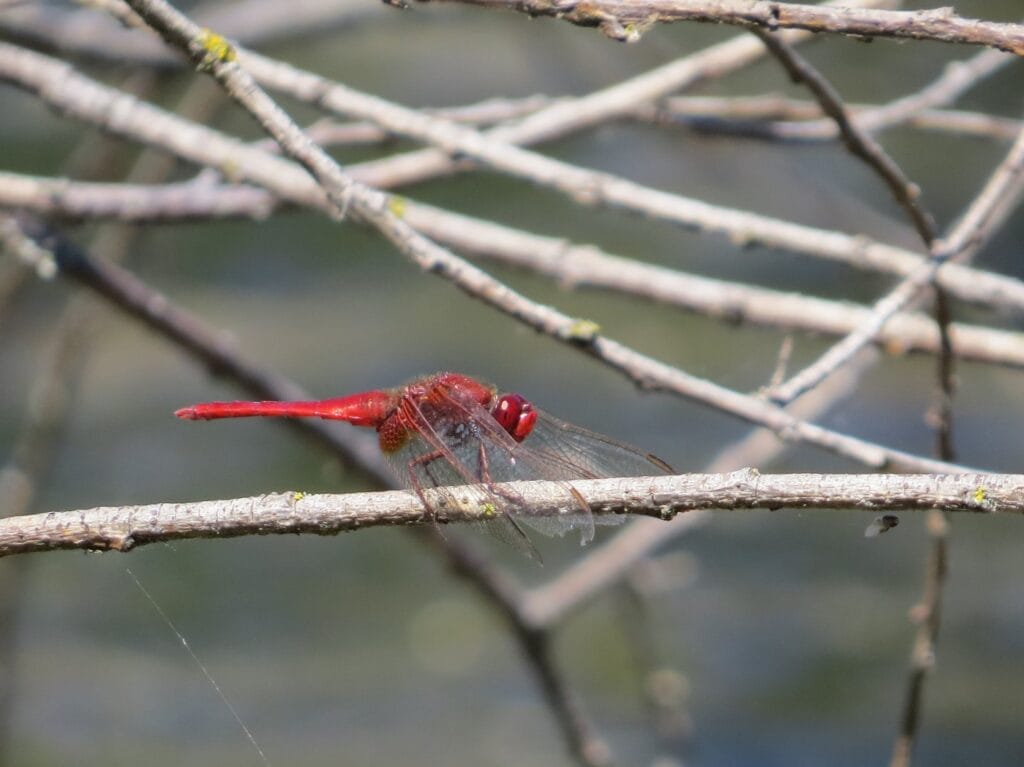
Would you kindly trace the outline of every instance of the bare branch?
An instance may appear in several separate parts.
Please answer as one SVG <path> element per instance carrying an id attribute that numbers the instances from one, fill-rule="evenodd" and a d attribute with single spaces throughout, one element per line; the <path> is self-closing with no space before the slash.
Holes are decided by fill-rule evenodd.
<path id="1" fill-rule="evenodd" d="M 970 89 L 1011 63 L 1020 63 L 1018 59 L 998 51 L 986 50 L 967 60 L 955 61 L 946 65 L 940 77 L 917 92 L 903 97 L 855 118 L 857 125 L 863 130 L 873 133 L 901 123 L 926 109 L 954 102 Z"/>
<path id="2" fill-rule="evenodd" d="M 1021 179 L 1024 174 L 1024 129 L 1022 129 L 1012 147 L 981 190 L 950 234 L 937 244 L 943 258 L 955 258 L 986 241 L 993 235 L 994 230 L 1007 214 L 1019 203 L 1024 190 Z"/>
<path id="3" fill-rule="evenodd" d="M 613 39 L 635 41 L 653 24 L 686 21 L 729 24 L 775 31 L 779 29 L 802 29 L 810 31 L 868 38 L 889 37 L 987 46 L 1024 56 L 1024 25 L 993 22 L 958 17 L 952 8 L 916 11 L 864 10 L 756 0 L 647 0 L 640 2 L 629 0 L 589 0 L 585 2 L 560 2 L 556 0 L 456 0 L 466 4 L 520 11 L 531 16 L 551 16 L 580 26 L 596 27 Z"/>
<path id="4" fill-rule="evenodd" d="M 472 494 L 461 498 L 458 489 L 448 489 L 460 506 L 455 508 L 437 502 L 433 518 L 415 494 L 395 491 L 336 495 L 313 495 L 291 492 L 227 500 L 111 507 L 13 517 L 0 520 L 0 556 L 58 549 L 112 550 L 124 552 L 149 543 L 195 538 L 220 538 L 250 535 L 285 534 L 331 535 L 373 527 L 480 521 L 495 513 L 492 509 L 473 508 Z M 638 514 L 667 520 L 691 509 L 776 510 L 783 508 L 878 511 L 942 509 L 951 512 L 1024 514 L 1024 476 L 974 473 L 950 475 L 820 474 L 763 475 L 749 468 L 728 474 L 693 474 L 661 477 L 582 480 L 573 483 L 595 514 Z M 560 482 L 519 482 L 508 485 L 531 515 L 550 516 L 576 512 L 576 500 Z"/>
<path id="5" fill-rule="evenodd" d="M 405 217 L 425 234 L 476 255 L 550 276 L 568 288 L 595 288 L 642 297 L 734 323 L 745 323 L 831 335 L 845 335 L 863 324 L 871 316 L 868 307 L 714 279 L 606 253 L 596 246 L 576 244 L 559 238 L 546 237 L 429 207 L 410 203 Z M 99 184 L 27 177 L 0 172 L 0 204 L 50 215 L 91 218 L 106 217 L 135 221 L 188 220 L 205 214 L 266 216 L 274 201 L 267 193 L 251 187 L 209 186 L 193 182 L 155 187 L 130 184 Z M 965 324 L 951 324 L 958 359 L 1024 368 L 1024 334 Z M 890 353 L 937 353 L 940 345 L 934 321 L 922 314 L 898 313 L 882 329 L 873 342 Z"/>

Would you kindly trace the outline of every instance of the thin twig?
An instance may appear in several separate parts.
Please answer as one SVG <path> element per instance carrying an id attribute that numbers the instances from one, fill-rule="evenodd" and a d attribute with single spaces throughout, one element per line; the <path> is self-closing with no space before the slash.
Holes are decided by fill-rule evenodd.
<path id="1" fill-rule="evenodd" d="M 918 201 L 919 191 L 873 139 L 849 118 L 838 95 L 827 81 L 796 52 L 770 35 L 756 31 L 794 78 L 807 84 L 827 115 L 834 120 L 844 141 L 854 154 L 862 158 L 885 180 L 894 196 L 911 218 L 922 241 L 931 252 L 932 266 L 921 269 L 922 281 L 909 277 L 879 304 L 879 315 L 894 313 L 895 309 L 880 310 L 894 295 L 893 305 L 897 308 L 907 305 L 921 287 L 934 283 L 937 271 L 947 257 L 936 245 L 936 232 L 933 220 Z M 938 631 L 947 554 L 948 527 L 941 511 L 932 510 L 929 514 L 932 546 L 923 604 L 927 613 L 918 635 L 900 735 L 894 748 L 893 767 L 907 767 L 919 725 L 925 679 L 930 668 Z M 938 383 L 934 414 L 938 458 L 953 461 L 952 418 L 953 386 L 953 354 L 949 328 L 952 318 L 944 289 L 935 287 L 935 318 L 939 330 Z M 814 364 L 779 389 L 789 398 L 818 384 L 826 376 L 850 359 L 882 326 L 877 319 L 865 324 L 865 328 L 875 327 L 870 337 L 867 330 L 853 332 Z"/>
<path id="2" fill-rule="evenodd" d="M 739 98 L 683 97 L 666 100 L 662 105 L 638 108 L 634 114 L 637 119 L 661 125 L 679 124 L 697 132 L 773 141 L 803 143 L 833 141 L 838 137 L 838 129 L 832 120 L 821 118 L 820 108 L 813 102 L 772 96 Z M 976 112 L 948 109 L 927 109 L 899 117 L 903 122 L 888 124 L 879 130 L 899 125 L 926 131 L 952 134 L 967 137 L 1013 142 L 1022 127 L 1019 120 Z M 854 118 L 885 108 L 869 104 L 847 104 Z"/>
<path id="3" fill-rule="evenodd" d="M 835 123 L 845 144 L 855 156 L 859 157 L 881 177 L 894 197 L 907 213 L 926 247 L 931 248 L 936 238 L 935 223 L 919 202 L 919 190 L 875 140 L 851 120 L 838 93 L 822 75 L 792 48 L 768 33 L 753 30 L 780 62 L 795 81 L 805 83 L 824 111 Z M 935 258 L 931 263 L 920 267 L 917 273 L 907 278 L 875 306 L 873 314 L 863 326 L 854 330 L 812 364 L 772 390 L 770 396 L 777 404 L 786 404 L 815 386 L 848 361 L 878 334 L 888 318 L 912 300 L 920 290 L 933 283 L 941 260 Z M 937 316 L 940 341 L 940 353 L 948 359 L 939 367 L 948 367 L 951 356 L 949 338 L 949 314 L 945 312 Z M 945 306 L 944 299 L 939 298 L 937 306 Z"/>
<path id="4" fill-rule="evenodd" d="M 986 50 L 969 59 L 953 61 L 945 65 L 939 77 L 919 90 L 882 105 L 846 104 L 859 128 L 873 134 L 902 124 L 941 130 L 962 131 L 1000 138 L 1015 138 L 1017 130 L 1007 133 L 1007 125 L 1017 123 L 981 113 L 940 111 L 936 108 L 952 103 L 968 91 L 1009 64 L 1019 62 L 1018 58 L 1001 52 Z M 819 119 L 823 112 L 819 104 L 776 96 L 759 96 L 750 98 L 680 97 L 667 98 L 660 106 L 665 117 L 715 117 L 749 121 L 760 120 L 780 120 L 803 121 L 766 126 L 776 138 L 833 139 L 840 134 L 834 119 Z"/>
<path id="5" fill-rule="evenodd" d="M 898 731 L 890 759 L 890 767 L 909 767 L 922 716 L 924 686 L 934 666 L 936 645 L 941 621 L 942 594 L 947 572 L 948 546 L 948 524 L 942 512 L 932 510 L 928 515 L 927 524 L 931 545 L 925 570 L 924 591 L 920 602 L 911 612 L 912 620 L 918 624 L 918 630 L 913 645 L 904 703 Z"/>
<path id="6" fill-rule="evenodd" d="M 881 177 L 898 203 L 904 208 L 925 245 L 929 247 L 936 236 L 935 222 L 919 202 L 920 189 L 907 177 L 896 163 L 866 131 L 852 120 L 838 92 L 825 77 L 794 49 L 771 33 L 756 29 L 752 32 L 761 40 L 783 66 L 795 82 L 805 84 L 817 101 L 825 114 L 833 120 L 843 141 L 851 153 L 863 160 Z"/>
<path id="7" fill-rule="evenodd" d="M 968 59 L 949 62 L 935 80 L 919 90 L 882 105 L 847 104 L 855 122 L 864 130 L 875 133 L 905 124 L 913 127 L 1009 140 L 1015 139 L 1019 126 L 1016 121 L 981 113 L 938 109 L 957 100 L 966 92 L 1011 63 L 1019 62 L 1019 58 L 998 51 L 986 50 Z M 634 118 L 659 123 L 682 121 L 702 130 L 724 130 L 734 134 L 795 140 L 832 140 L 840 134 L 834 120 L 822 118 L 822 109 L 817 103 L 765 95 L 744 97 L 672 96 L 655 103 L 637 104 L 631 113 Z M 797 121 L 768 123 L 762 121 Z"/>
<path id="8" fill-rule="evenodd" d="M 990 239 L 1008 214 L 1019 204 L 1024 190 L 1024 129 L 1022 129 L 1007 154 L 990 176 L 985 185 L 969 206 L 953 230 L 940 242 L 935 244 L 943 257 L 949 259 L 960 257 L 966 252 L 979 247 Z"/>

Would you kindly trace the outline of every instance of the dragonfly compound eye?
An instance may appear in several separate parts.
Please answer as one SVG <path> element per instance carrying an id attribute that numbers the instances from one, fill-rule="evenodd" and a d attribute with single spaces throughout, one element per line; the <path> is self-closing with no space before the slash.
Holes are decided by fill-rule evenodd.
<path id="1" fill-rule="evenodd" d="M 523 441 L 532 431 L 537 419 L 537 413 L 530 402 L 520 395 L 516 394 L 503 394 L 496 401 L 492 411 L 492 415 L 505 431 L 509 433 L 517 442 Z"/>

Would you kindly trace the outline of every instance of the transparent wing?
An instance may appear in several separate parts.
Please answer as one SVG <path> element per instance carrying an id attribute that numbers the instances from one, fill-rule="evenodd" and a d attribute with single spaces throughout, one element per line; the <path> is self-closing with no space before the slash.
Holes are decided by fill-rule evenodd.
<path id="1" fill-rule="evenodd" d="M 538 410 L 538 418 L 533 430 L 524 442 L 533 454 L 541 457 L 545 464 L 550 464 L 553 471 L 564 473 L 564 479 L 595 478 L 625 476 L 654 476 L 676 473 L 673 468 L 657 456 L 606 436 L 563 421 L 545 412 Z"/>
<path id="2" fill-rule="evenodd" d="M 429 507 L 423 491 L 436 488 L 441 503 L 456 508 L 467 504 L 494 516 L 475 525 L 529 557 L 540 561 L 540 555 L 512 516 L 523 504 L 523 500 L 504 488 L 499 494 L 492 484 L 509 480 L 490 477 L 487 468 L 489 455 L 500 456 L 502 451 L 491 446 L 466 415 L 461 406 L 411 406 L 407 416 L 415 426 L 414 433 L 401 449 L 388 455 L 388 459 L 401 481 L 419 495 L 431 513 L 444 510 Z M 457 493 L 447 489 L 459 485 Z"/>
<path id="3" fill-rule="evenodd" d="M 520 445 L 519 464 L 523 473 L 530 472 L 534 477 L 555 480 L 591 479 L 621 476 L 652 476 L 675 472 L 668 464 L 655 456 L 605 436 L 560 420 L 538 409 L 538 418 L 531 433 Z M 586 517 L 557 517 L 525 519 L 526 523 L 548 535 L 560 535 L 573 527 L 581 529 L 583 543 L 593 538 L 593 519 L 588 510 Z M 619 524 L 623 519 L 613 515 L 606 515 L 600 518 L 603 524 Z"/>

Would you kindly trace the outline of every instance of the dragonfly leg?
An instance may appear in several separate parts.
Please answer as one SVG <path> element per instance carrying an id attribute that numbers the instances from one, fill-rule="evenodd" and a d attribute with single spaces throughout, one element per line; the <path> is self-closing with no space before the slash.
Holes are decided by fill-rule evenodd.
<path id="1" fill-rule="evenodd" d="M 516 548 L 529 557 L 541 562 L 541 557 L 519 525 L 510 515 L 502 514 L 493 518 L 485 518 L 482 522 L 487 530 L 500 539 Z M 420 499 L 429 516 L 440 532 L 440 527 L 437 522 L 435 509 L 428 503 L 423 485 L 417 472 L 421 470 L 435 487 L 440 484 L 431 471 L 431 465 L 440 460 L 447 460 L 445 455 L 440 449 L 414 458 L 408 462 L 407 467 L 411 482 L 412 488 Z M 477 478 L 491 491 L 493 500 L 500 502 L 505 501 L 515 504 L 518 499 L 516 495 L 493 484 L 486 452 L 482 444 L 478 456 L 478 469 Z M 487 506 L 495 506 L 492 502 Z M 498 507 L 491 510 L 498 511 Z"/>
<path id="2" fill-rule="evenodd" d="M 421 501 L 430 520 L 438 527 L 435 510 L 428 501 L 416 471 L 417 467 L 422 465 L 425 473 L 432 482 L 437 486 L 437 479 L 430 473 L 430 464 L 445 456 L 441 451 L 435 451 L 413 458 L 408 462 L 407 467 L 412 488 Z"/>
<path id="3" fill-rule="evenodd" d="M 485 446 L 481 442 L 478 452 L 478 464 L 480 480 L 487 486 L 488 490 L 494 494 L 514 503 L 519 499 L 515 494 L 501 488 L 493 483 L 490 473 L 490 468 L 489 459 L 486 452 Z"/>
<path id="4" fill-rule="evenodd" d="M 481 441 L 478 450 L 478 460 L 479 474 L 481 481 L 485 483 L 489 488 L 492 488 L 490 473 L 489 462 L 485 447 Z"/>

